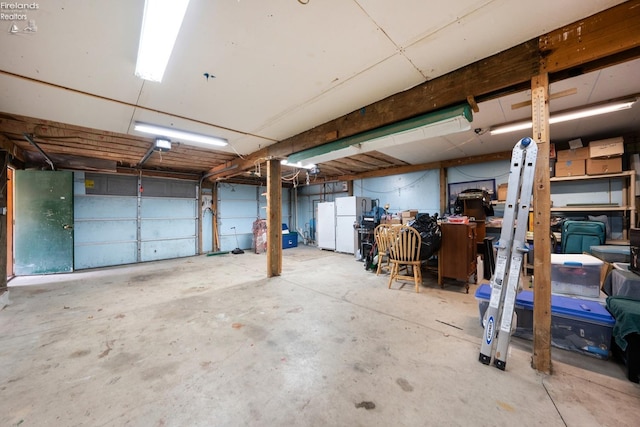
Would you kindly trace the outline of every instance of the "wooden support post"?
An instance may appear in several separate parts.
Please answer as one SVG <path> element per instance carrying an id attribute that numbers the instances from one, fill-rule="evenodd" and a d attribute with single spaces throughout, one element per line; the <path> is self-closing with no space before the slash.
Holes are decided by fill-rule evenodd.
<path id="1" fill-rule="evenodd" d="M 218 189 L 218 182 L 211 183 L 212 193 L 211 209 L 212 211 L 212 252 L 216 252 L 220 250 L 219 246 L 218 227 L 218 221 L 217 217 L 218 203 L 217 204 L 218 199 L 217 195 Z"/>
<path id="2" fill-rule="evenodd" d="M 200 182 L 200 185 L 197 186 L 197 206 L 196 210 L 197 216 L 197 237 L 198 235 L 197 243 L 196 254 L 202 254 L 203 250 L 203 215 L 203 193 L 202 188 L 203 182 Z"/>
<path id="3" fill-rule="evenodd" d="M 280 161 L 276 159 L 267 161 L 267 277 L 280 276 L 282 269 L 282 199 L 281 176 L 281 165 Z"/>
<path id="4" fill-rule="evenodd" d="M 534 236 L 534 301 L 533 318 L 533 348 L 532 367 L 540 372 L 551 374 L 551 276 L 550 257 L 551 251 L 550 232 L 550 179 L 549 156 L 550 149 L 549 132 L 549 88 L 548 73 L 533 77 L 532 82 L 532 120 L 533 124 L 532 135 L 538 144 L 538 155 L 536 165 L 533 194 Z"/>
<path id="5" fill-rule="evenodd" d="M 444 216 L 448 211 L 447 185 L 447 171 L 445 167 L 440 167 L 439 171 L 440 193 L 440 215 Z"/>
<path id="6" fill-rule="evenodd" d="M 0 192 L 0 209 L 5 212 L 0 212 L 0 299 L 5 292 L 8 292 L 7 281 L 8 262 L 7 249 L 7 232 L 9 225 L 7 221 L 8 216 L 6 212 L 8 206 L 7 199 L 8 183 L 7 177 L 8 173 L 7 162 L 9 155 L 6 151 L 0 151 L 0 164 L 1 164 L 6 166 L 0 171 L 0 188 L 2 189 Z M 0 304 L 0 310 L 2 307 Z"/>
<path id="7" fill-rule="evenodd" d="M 213 252 L 221 251 L 220 250 L 218 227 L 218 189 L 219 185 L 216 181 L 212 186 L 212 203 L 211 207 L 212 211 L 212 226 L 213 242 L 212 246 Z"/>

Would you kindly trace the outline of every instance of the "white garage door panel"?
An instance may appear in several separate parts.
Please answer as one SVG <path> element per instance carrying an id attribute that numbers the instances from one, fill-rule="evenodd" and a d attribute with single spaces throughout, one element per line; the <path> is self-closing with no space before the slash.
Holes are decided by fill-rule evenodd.
<path id="1" fill-rule="evenodd" d="M 148 197 L 142 196 L 141 201 L 140 213 L 141 217 L 140 228 L 140 256 L 142 261 L 176 258 L 196 255 L 197 204 L 195 198 L 163 197 Z M 166 185 L 160 185 L 156 182 L 156 190 L 165 189 L 172 191 L 179 189 L 187 193 L 191 193 L 190 189 L 170 183 Z M 195 194 L 195 184 L 193 184 L 193 194 Z"/>
<path id="2" fill-rule="evenodd" d="M 141 216 L 143 219 L 156 218 L 189 218 L 194 219 L 197 214 L 195 198 L 186 199 L 172 198 L 148 198 L 143 196 L 141 202 Z"/>
<path id="3" fill-rule="evenodd" d="M 76 246 L 74 259 L 76 264 L 76 269 L 94 268 L 98 267 L 119 265 L 137 263 L 137 241 L 131 242 L 119 242 L 99 244 L 88 244 Z"/>
<path id="4" fill-rule="evenodd" d="M 165 239 L 188 238 L 195 239 L 195 233 L 196 221 L 193 219 L 146 219 L 141 226 L 141 241 Z"/>
<path id="5" fill-rule="evenodd" d="M 76 194 L 74 201 L 74 216 L 76 221 L 84 219 L 102 219 L 125 218 L 136 219 L 137 213 L 137 198 L 134 196 L 112 196 L 90 195 L 80 195 Z"/>
<path id="6" fill-rule="evenodd" d="M 135 178 L 129 177 L 120 177 L 109 175 L 87 174 L 76 172 L 74 178 L 74 266 L 76 270 L 134 263 L 137 262 L 137 197 L 123 194 L 131 192 L 131 187 L 135 182 Z M 121 195 L 112 195 L 108 193 L 113 193 Z"/>
<path id="7" fill-rule="evenodd" d="M 189 239 L 158 240 L 152 241 L 143 241 L 141 244 L 141 260 L 142 262 L 173 258 L 185 257 L 194 255 L 196 242 L 194 238 Z"/>
<path id="8" fill-rule="evenodd" d="M 82 221 L 76 220 L 74 225 L 75 229 L 74 242 L 77 246 L 87 244 L 104 243 L 127 242 L 136 242 L 136 227 L 137 223 L 135 219 L 123 219 L 121 220 L 110 220 L 90 221 L 86 220 Z"/>

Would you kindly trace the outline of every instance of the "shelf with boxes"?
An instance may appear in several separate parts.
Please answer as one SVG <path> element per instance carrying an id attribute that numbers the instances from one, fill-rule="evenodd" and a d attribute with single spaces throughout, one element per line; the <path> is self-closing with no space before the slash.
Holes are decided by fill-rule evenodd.
<path id="1" fill-rule="evenodd" d="M 622 137 L 591 141 L 587 147 L 579 146 L 575 148 L 564 150 L 557 150 L 556 155 L 555 171 L 554 173 L 555 177 L 572 177 L 588 175 L 597 175 L 622 172 L 622 156 L 624 153 L 624 145 Z M 583 144 L 579 141 L 578 145 Z"/>
<path id="2" fill-rule="evenodd" d="M 555 176 L 551 177 L 551 213 L 555 216 L 580 219 L 598 220 L 604 222 L 607 228 L 607 243 L 628 243 L 629 235 L 629 228 L 636 226 L 635 171 L 624 171 L 622 161 L 624 150 L 623 138 L 619 137 L 589 142 L 588 146 L 565 150 L 560 150 L 556 152 Z"/>
<path id="3" fill-rule="evenodd" d="M 607 243 L 628 243 L 629 235 L 629 228 L 635 226 L 636 222 L 635 179 L 635 171 L 623 171 L 618 173 L 551 178 L 551 198 L 552 206 L 550 210 L 553 216 L 562 213 L 569 217 L 578 216 L 593 220 L 601 220 L 607 224 Z"/>

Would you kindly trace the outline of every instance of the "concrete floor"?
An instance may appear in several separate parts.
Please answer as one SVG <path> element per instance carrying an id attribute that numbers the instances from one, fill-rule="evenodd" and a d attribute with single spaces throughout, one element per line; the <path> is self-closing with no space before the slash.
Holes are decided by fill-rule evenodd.
<path id="1" fill-rule="evenodd" d="M 540 425 L 549 426 L 638 426 L 640 387 L 626 380 L 622 365 L 553 348 L 553 376 L 541 375 L 530 368 L 531 342 L 513 338 L 505 372 L 477 362 L 481 332 L 474 284 L 468 294 L 455 283 L 440 290 L 428 273 L 420 293 L 416 295 L 412 284 L 387 290 L 387 277 L 369 272 L 354 257 L 302 246 L 284 251 L 283 275 L 267 280 L 265 254 L 204 256 L 43 277 L 21 277 L 10 281 L 10 304 L 0 311 L 0 426 L 448 426 L 463 425 L 486 426 Z"/>

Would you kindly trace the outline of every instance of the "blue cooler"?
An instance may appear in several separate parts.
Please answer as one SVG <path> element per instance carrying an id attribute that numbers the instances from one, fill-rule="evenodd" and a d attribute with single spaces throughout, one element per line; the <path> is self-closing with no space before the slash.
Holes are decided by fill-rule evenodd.
<path id="1" fill-rule="evenodd" d="M 296 247 L 298 246 L 298 234 L 295 232 L 289 232 L 287 224 L 282 224 L 282 248 L 284 249 Z"/>

